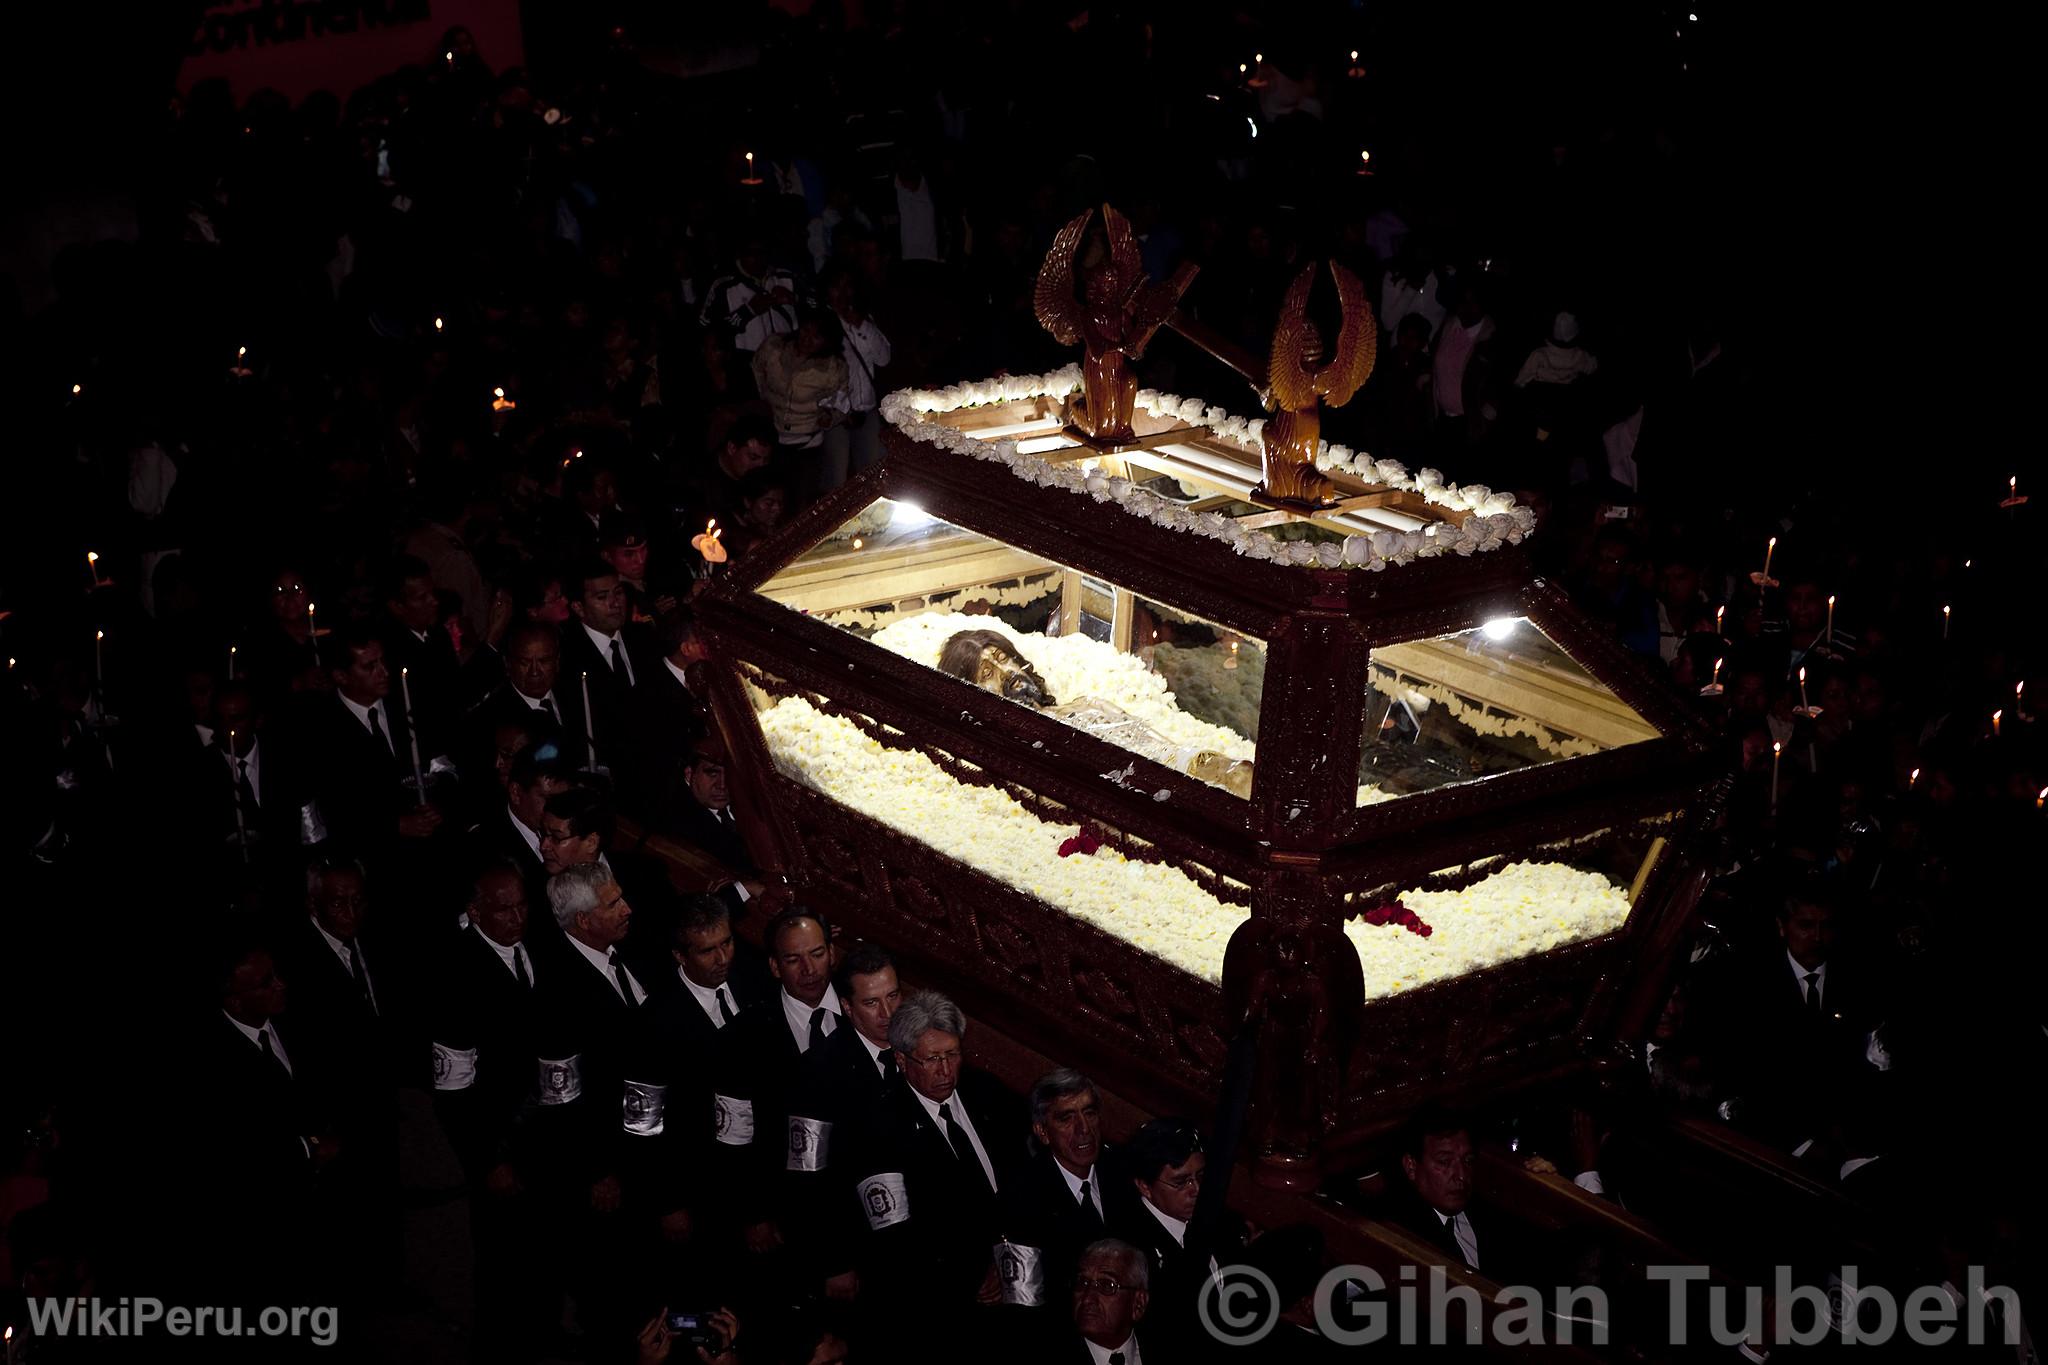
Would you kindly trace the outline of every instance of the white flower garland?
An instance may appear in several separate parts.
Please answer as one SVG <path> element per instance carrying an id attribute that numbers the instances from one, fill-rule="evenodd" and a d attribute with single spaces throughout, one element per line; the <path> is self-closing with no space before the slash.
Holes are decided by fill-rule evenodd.
<path id="1" fill-rule="evenodd" d="M 1093 855 L 1059 856 L 1057 849 L 1081 827 L 1042 820 L 1000 789 L 960 783 L 922 752 L 887 747 L 847 719 L 825 714 L 802 698 L 785 698 L 768 707 L 759 719 L 778 770 L 835 801 L 1210 982 L 1220 982 L 1227 941 L 1249 912 L 1213 897 L 1175 865 L 1131 860 L 1107 844 Z M 1602 876 L 1554 863 L 1515 863 L 1458 892 L 1404 892 L 1399 898 L 1433 927 L 1429 939 L 1393 927 L 1347 922 L 1345 932 L 1360 954 L 1368 1000 L 1612 931 L 1625 920 L 1629 907 L 1625 893 Z"/>
<path id="2" fill-rule="evenodd" d="M 1343 471 L 1398 490 L 1416 493 L 1433 505 L 1476 513 L 1461 526 L 1438 522 L 1418 531 L 1383 530 L 1325 542 L 1283 541 L 1246 528 L 1219 512 L 1195 513 L 1125 479 L 1020 452 L 1014 439 L 985 441 L 928 419 L 925 414 L 996 403 L 1063 396 L 1081 385 L 1078 365 L 1045 374 L 1009 376 L 933 390 L 899 389 L 881 400 L 881 416 L 913 438 L 962 456 L 1003 464 L 1017 478 L 1111 503 L 1168 529 L 1226 542 L 1238 554 L 1272 562 L 1329 569 L 1351 567 L 1374 571 L 1448 553 L 1464 556 L 1520 542 L 1535 528 L 1535 515 L 1508 494 L 1479 485 L 1448 484 L 1439 471 L 1427 467 L 1412 476 L 1398 460 L 1374 460 L 1345 446 L 1324 443 L 1318 454 L 1318 468 Z M 1197 400 L 1145 389 L 1136 394 L 1136 403 L 1150 413 L 1204 428 L 1220 439 L 1257 451 L 1264 418 L 1244 419 Z"/>
<path id="3" fill-rule="evenodd" d="M 1567 759 L 1603 752 L 1604 746 L 1589 740 L 1573 737 L 1558 739 L 1543 725 L 1516 716 L 1495 714 L 1482 707 L 1469 706 L 1453 691 L 1441 685 L 1403 676 L 1392 678 L 1384 676 L 1380 668 L 1369 670 L 1370 685 L 1379 693 L 1402 700 L 1417 696 L 1446 709 L 1452 718 L 1478 734 L 1490 736 L 1528 738 L 1544 752 Z"/>

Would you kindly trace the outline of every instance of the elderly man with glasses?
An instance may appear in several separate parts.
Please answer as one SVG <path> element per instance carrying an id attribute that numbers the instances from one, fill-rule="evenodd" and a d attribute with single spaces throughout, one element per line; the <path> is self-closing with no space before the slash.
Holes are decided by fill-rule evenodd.
<path id="1" fill-rule="evenodd" d="M 906 1084 L 885 1089 L 857 1130 L 857 1148 L 847 1166 L 864 1231 L 859 1273 L 865 1298 L 872 1293 L 876 1309 L 891 1319 L 930 1332 L 917 1343 L 939 1349 L 973 1331 L 978 1304 L 993 1305 L 1002 1297 L 994 1271 L 996 1247 L 1005 1240 L 1002 1213 L 1004 1191 L 1024 1180 L 1026 1126 L 1020 1104 L 994 1078 L 965 1066 L 961 1047 L 967 1022 L 956 1004 L 935 992 L 918 992 L 904 1000 L 889 1020 L 888 1039 Z"/>
<path id="2" fill-rule="evenodd" d="M 1137 1247 L 1117 1239 L 1100 1239 L 1090 1244 L 1082 1253 L 1072 1281 L 1072 1320 L 1080 1346 L 1048 1358 L 1080 1365 L 1145 1365 L 1144 1341 L 1137 1328 L 1146 1316 L 1150 1297 L 1150 1280 L 1146 1254 Z"/>

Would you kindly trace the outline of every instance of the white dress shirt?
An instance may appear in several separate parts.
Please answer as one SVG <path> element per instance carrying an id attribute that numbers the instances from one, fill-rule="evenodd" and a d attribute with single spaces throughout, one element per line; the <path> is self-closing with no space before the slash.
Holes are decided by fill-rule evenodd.
<path id="1" fill-rule="evenodd" d="M 344 973 L 354 982 L 354 963 L 360 960 L 356 955 L 355 947 L 333 936 L 315 919 L 311 919 L 314 928 L 334 953 L 341 964 Z M 363 978 L 366 983 L 370 1006 L 373 1013 L 378 1013 L 377 993 L 365 961 L 363 961 Z"/>
<path id="2" fill-rule="evenodd" d="M 1113 1352 L 1121 1353 L 1124 1365 L 1139 1365 L 1141 1358 L 1137 1339 L 1134 1332 L 1121 1346 L 1114 1348 L 1106 1348 L 1084 1338 L 1084 1342 L 1090 1353 L 1093 1365 L 1108 1365 Z"/>
<path id="3" fill-rule="evenodd" d="M 872 317 L 865 317 L 858 325 L 842 323 L 844 352 L 847 365 L 848 379 L 844 395 L 847 409 L 854 412 L 866 412 L 877 408 L 879 400 L 873 374 L 890 363 L 892 352 L 891 344 Z"/>
<path id="4" fill-rule="evenodd" d="M 377 726 L 381 730 L 387 748 L 396 756 L 395 741 L 391 735 L 389 710 L 384 700 L 380 700 L 367 706 L 359 705 L 338 691 L 336 695 L 367 733 L 371 733 L 370 715 L 374 712 L 377 716 Z"/>
<path id="5" fill-rule="evenodd" d="M 965 1134 L 988 1179 L 990 1188 L 1000 1194 L 1000 1186 L 986 1148 L 976 1131 L 956 1088 L 951 1098 L 943 1103 L 949 1106 L 954 1122 Z M 911 1093 L 931 1118 L 943 1140 L 949 1137 L 944 1119 L 939 1112 L 941 1102 L 935 1102 L 913 1087 Z"/>
<path id="6" fill-rule="evenodd" d="M 1444 1224 L 1451 1227 L 1462 1256 L 1470 1269 L 1479 1270 L 1480 1264 L 1475 1231 L 1468 1216 L 1462 1212 L 1455 1215 L 1447 1215 L 1440 1211 L 1432 1209 Z"/>
<path id="7" fill-rule="evenodd" d="M 692 980 L 682 968 L 678 965 L 677 976 L 687 990 L 700 1006 L 715 1029 L 722 1029 L 727 1023 L 719 1005 L 719 999 L 722 994 L 735 1016 L 740 1012 L 738 1004 L 731 991 L 729 984 L 714 988 L 704 987 Z"/>
<path id="8" fill-rule="evenodd" d="M 537 699 L 528 696 L 514 687 L 512 692 L 533 711 L 548 715 L 559 723 L 563 718 L 559 702 L 551 688 L 542 698 Z"/>
<path id="9" fill-rule="evenodd" d="M 810 1020 L 815 1007 L 806 1005 L 791 996 L 785 988 L 780 994 L 784 1015 L 800 1053 L 807 1052 L 809 1046 Z M 829 983 L 819 1005 L 827 1012 L 821 1026 L 828 1038 L 841 1023 L 843 1008 L 834 988 Z"/>
<path id="10" fill-rule="evenodd" d="M 512 827 L 518 834 L 536 860 L 541 862 L 540 836 L 530 829 L 512 810 L 509 804 L 505 808 L 505 814 Z"/>
<path id="11" fill-rule="evenodd" d="M 262 806 L 260 740 L 252 741 L 248 754 L 240 756 L 258 807 Z M 221 752 L 231 779 L 236 778 L 238 773 L 237 757 L 223 748 Z"/>
<path id="12" fill-rule="evenodd" d="M 1795 975 L 1795 983 L 1798 989 L 1801 1004 L 1808 1008 L 1812 1007 L 1807 1000 L 1809 985 L 1805 978 L 1809 975 L 1809 969 L 1801 965 L 1788 950 L 1787 960 Z M 1821 992 L 1821 1007 L 1825 1009 L 1828 999 L 1827 965 L 1825 962 L 1810 971 L 1819 977 L 1815 984 Z"/>
<path id="13" fill-rule="evenodd" d="M 630 686 L 635 683 L 629 652 L 619 634 L 607 635 L 593 629 L 586 623 L 579 623 L 608 669 L 612 666 L 611 649 L 614 642 L 620 646 L 620 658 L 624 666 L 626 683 Z"/>
<path id="14" fill-rule="evenodd" d="M 1165 1227 L 1178 1245 L 1185 1249 L 1185 1242 L 1188 1226 L 1186 1222 L 1165 1213 L 1147 1198 L 1141 1195 L 1141 1203 L 1146 1210 Z M 1208 1259 L 1212 1275 L 1220 1275 L 1220 1269 L 1216 1259 L 1213 1255 Z"/>
<path id="15" fill-rule="evenodd" d="M 260 1051 L 263 1047 L 262 1038 L 267 1035 L 274 1053 L 289 1075 L 294 1073 L 290 1060 L 272 1023 L 268 1020 L 258 1028 L 252 1028 L 223 1011 L 223 1016 Z"/>
<path id="16" fill-rule="evenodd" d="M 624 964 L 617 958 L 615 949 L 608 949 L 601 952 L 584 943 L 573 934 L 564 934 L 569 943 L 600 972 L 606 984 L 616 992 L 620 991 L 619 983 L 614 971 L 615 966 L 624 968 Z M 631 989 L 630 994 L 621 993 L 627 1004 L 637 1006 L 646 999 L 646 991 L 629 969 L 625 967 L 626 980 Z"/>
<path id="17" fill-rule="evenodd" d="M 1087 1198 L 1094 1208 L 1098 1217 L 1106 1219 L 1101 1200 L 1100 1187 L 1096 1168 L 1092 1165 L 1084 1176 L 1076 1176 L 1055 1158 L 1053 1163 L 1066 1184 L 1071 1196 L 1078 1205 L 1083 1198 L 1080 1187 L 1085 1181 L 1089 1188 Z"/>
<path id="18" fill-rule="evenodd" d="M 677 667 L 671 660 L 664 656 L 663 664 L 673 676 L 678 684 L 689 694 L 694 697 L 695 691 L 691 688 L 684 669 Z"/>
<path id="19" fill-rule="evenodd" d="M 533 970 L 532 954 L 523 952 L 523 941 L 512 946 L 502 945 L 485 933 L 479 927 L 471 926 L 480 938 L 499 958 L 508 972 L 517 981 L 518 969 L 515 952 L 524 957 L 527 965 L 528 982 L 536 980 Z"/>

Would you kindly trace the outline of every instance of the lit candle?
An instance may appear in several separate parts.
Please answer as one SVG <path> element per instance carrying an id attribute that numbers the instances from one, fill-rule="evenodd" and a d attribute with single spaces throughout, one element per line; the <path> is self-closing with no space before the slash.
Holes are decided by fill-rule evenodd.
<path id="1" fill-rule="evenodd" d="M 1239 645 L 1237 641 L 1230 641 L 1229 646 L 1230 653 L 1228 658 L 1224 660 L 1223 667 L 1227 669 L 1237 669 L 1238 662 Z"/>
<path id="2" fill-rule="evenodd" d="M 1767 551 L 1763 569 L 1763 583 L 1768 586 L 1770 580 L 1769 571 L 1772 557 L 1778 537 L 1772 536 L 1767 542 Z"/>
<path id="3" fill-rule="evenodd" d="M 320 652 L 318 646 L 318 632 L 316 622 L 316 609 L 315 604 L 309 601 L 307 609 L 307 621 L 309 637 L 309 644 L 311 648 L 315 665 L 318 666 L 320 659 Z"/>
<path id="4" fill-rule="evenodd" d="M 1775 815 L 1778 801 L 1779 773 L 1783 744 L 1774 740 L 1769 803 L 1770 814 Z"/>
<path id="5" fill-rule="evenodd" d="M 75 397 L 82 395 L 82 384 L 74 383 L 71 387 L 71 395 Z"/>
<path id="6" fill-rule="evenodd" d="M 864 538 L 856 535 L 851 542 L 852 548 L 857 551 L 864 548 Z"/>
<path id="7" fill-rule="evenodd" d="M 2008 497 L 1999 504 L 2010 511 L 2025 503 L 2029 500 L 2017 494 L 2017 480 L 2016 475 L 2009 478 L 2008 487 Z"/>
<path id="8" fill-rule="evenodd" d="M 581 691 L 585 725 L 587 763 L 594 768 L 595 764 L 594 749 L 594 733 L 589 686 L 589 674 L 586 669 L 581 675 Z"/>
<path id="9" fill-rule="evenodd" d="M 2026 717 L 2023 707 L 2023 695 L 2025 683 L 2023 679 L 2015 685 L 2015 704 L 2016 718 L 2025 721 Z"/>
<path id="10" fill-rule="evenodd" d="M 437 316 L 433 319 L 433 328 L 437 333 L 445 331 L 445 323 L 443 317 Z"/>
<path id="11" fill-rule="evenodd" d="M 103 692 L 104 686 L 103 651 L 104 630 L 99 628 L 96 632 L 95 647 L 95 670 L 96 686 Z"/>
<path id="12" fill-rule="evenodd" d="M 405 721 L 407 726 L 411 761 L 415 783 L 415 794 L 422 805 L 426 801 L 417 732 L 409 690 L 409 668 L 401 667 L 401 692 Z"/>
<path id="13" fill-rule="evenodd" d="M 1952 608 L 1951 605 L 1944 605 L 1942 609 L 1943 618 L 1942 637 L 1946 641 L 1949 637 Z"/>
<path id="14" fill-rule="evenodd" d="M 2044 787 L 2037 795 L 2036 804 L 2037 811 L 2043 809 L 2044 805 L 2048 805 L 2048 787 Z"/>
<path id="15" fill-rule="evenodd" d="M 2001 731 L 2002 709 L 1993 711 L 1991 717 L 1992 731 L 1994 739 L 1999 737 Z"/>
<path id="16" fill-rule="evenodd" d="M 505 389 L 501 387 L 494 387 L 493 394 L 492 411 L 497 412 L 512 410 L 517 406 L 516 402 L 507 398 Z"/>
<path id="17" fill-rule="evenodd" d="M 97 570 L 97 561 L 99 557 L 96 552 L 88 551 L 86 556 L 92 585 L 95 589 L 101 586 L 101 580 Z"/>
<path id="18" fill-rule="evenodd" d="M 1909 789 L 1913 788 L 1917 783 L 1918 778 L 1921 774 L 1921 769 L 1917 767 L 1912 769 L 1909 775 Z"/>
<path id="19" fill-rule="evenodd" d="M 1806 685 L 1807 671 L 1805 667 L 1801 666 L 1798 671 L 1798 679 L 1802 712 L 1811 710 L 1808 702 Z"/>
<path id="20" fill-rule="evenodd" d="M 1238 68 L 1241 76 L 1246 75 L 1249 70 L 1248 66 L 1244 63 L 1240 63 Z"/>
<path id="21" fill-rule="evenodd" d="M 1360 164 L 1355 173 L 1362 176 L 1368 176 L 1372 174 L 1370 167 L 1371 155 L 1370 150 L 1360 149 Z"/>
<path id="22" fill-rule="evenodd" d="M 1832 626 L 1837 597 L 1831 593 L 1827 600 L 1827 611 L 1825 635 L 1825 640 L 1828 645 L 1832 646 Z"/>
<path id="23" fill-rule="evenodd" d="M 237 656 L 237 646 L 231 643 L 228 656 L 227 679 L 232 682 L 236 678 Z"/>
<path id="24" fill-rule="evenodd" d="M 1725 604 L 1716 607 L 1715 618 L 1715 632 L 1718 637 L 1724 634 L 1723 625 L 1726 611 Z"/>
<path id="25" fill-rule="evenodd" d="M 1701 689 L 1701 695 L 1706 696 L 1719 696 L 1723 690 L 1717 679 L 1725 661 L 1725 658 L 1717 658 L 1714 662 L 1709 684 Z"/>

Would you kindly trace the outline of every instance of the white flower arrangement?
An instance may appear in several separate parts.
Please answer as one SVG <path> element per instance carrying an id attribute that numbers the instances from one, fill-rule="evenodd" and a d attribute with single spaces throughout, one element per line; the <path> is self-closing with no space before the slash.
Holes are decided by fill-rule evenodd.
<path id="1" fill-rule="evenodd" d="M 881 416 L 912 438 L 962 456 L 1002 464 L 1016 477 L 1116 505 L 1171 530 L 1225 542 L 1238 554 L 1275 563 L 1330 569 L 1346 567 L 1375 571 L 1449 553 L 1465 556 L 1520 542 L 1535 529 L 1535 515 L 1508 495 L 1481 485 L 1460 486 L 1447 483 L 1440 472 L 1426 468 L 1413 478 L 1397 460 L 1374 460 L 1345 446 L 1324 443 L 1318 454 L 1318 468 L 1342 471 L 1398 490 L 1416 493 L 1434 505 L 1474 513 L 1462 526 L 1439 522 L 1417 531 L 1385 531 L 1348 536 L 1340 543 L 1284 542 L 1242 526 L 1220 513 L 1196 514 L 1127 481 L 1019 451 L 1015 439 L 983 440 L 928 419 L 928 415 L 993 403 L 1062 397 L 1080 386 L 1079 366 L 1068 366 L 1048 374 L 1007 376 L 934 390 L 908 389 L 892 392 L 880 402 Z M 1141 388 L 1135 403 L 1153 415 L 1203 428 L 1216 437 L 1257 452 L 1264 420 L 1238 417 L 1194 399 Z"/>
<path id="2" fill-rule="evenodd" d="M 1058 848 L 1082 827 L 1042 820 L 1000 789 L 959 782 L 924 753 L 887 747 L 849 720 L 825 714 L 802 698 L 785 698 L 768 707 L 759 718 L 777 769 L 831 799 L 1207 981 L 1220 982 L 1227 941 L 1249 913 L 1210 894 L 1176 865 L 1132 860 L 1109 845 L 1089 855 L 1059 856 Z M 1403 892 L 1399 899 L 1432 925 L 1431 937 L 1351 921 L 1344 927 L 1363 964 L 1366 999 L 1378 998 L 1617 929 L 1630 910 L 1626 895 L 1603 876 L 1554 863 L 1514 863 L 1457 892 Z"/>
<path id="3" fill-rule="evenodd" d="M 1370 685 L 1378 692 L 1407 702 L 1419 713 L 1431 704 L 1442 705 L 1453 719 L 1478 734 L 1499 737 L 1523 737 L 1532 741 L 1539 749 L 1558 758 L 1567 759 L 1603 752 L 1604 746 L 1593 741 L 1575 737 L 1558 738 L 1548 727 L 1521 717 L 1496 713 L 1483 707 L 1473 707 L 1443 685 L 1405 677 L 1393 678 L 1376 668 L 1369 672 Z"/>

